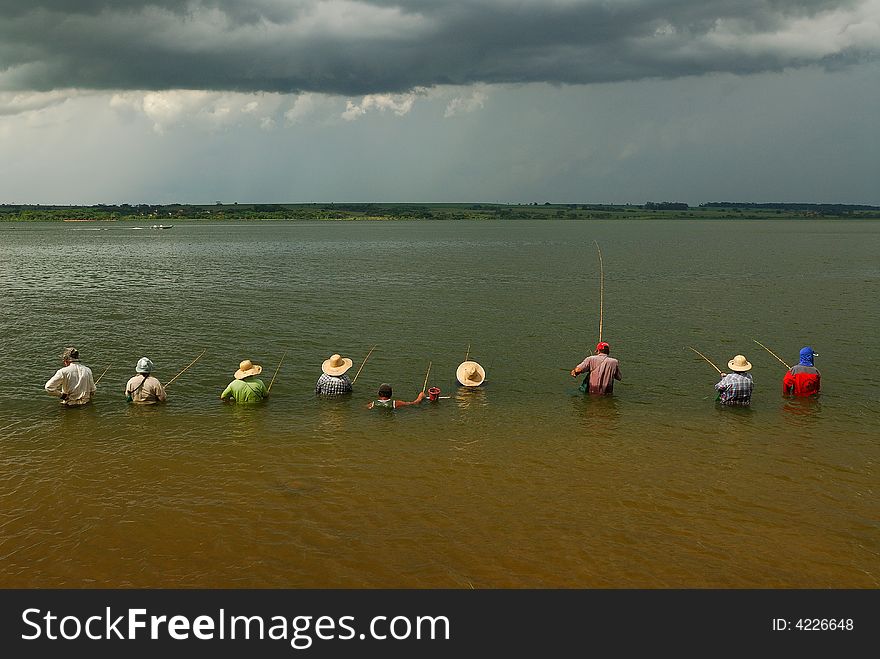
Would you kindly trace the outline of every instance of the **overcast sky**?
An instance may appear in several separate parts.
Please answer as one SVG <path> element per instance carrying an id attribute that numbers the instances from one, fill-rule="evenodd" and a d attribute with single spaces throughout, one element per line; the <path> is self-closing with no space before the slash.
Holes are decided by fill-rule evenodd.
<path id="1" fill-rule="evenodd" d="M 643 203 L 647 201 L 789 201 L 880 204 L 880 0 L 325 0 L 0 0 L 0 203 L 432 201 Z"/>

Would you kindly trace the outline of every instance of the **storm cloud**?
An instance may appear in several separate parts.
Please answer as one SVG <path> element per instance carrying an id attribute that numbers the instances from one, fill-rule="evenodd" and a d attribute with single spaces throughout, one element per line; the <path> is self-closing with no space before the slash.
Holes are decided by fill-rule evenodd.
<path id="1" fill-rule="evenodd" d="M 876 59 L 880 51 L 880 0 L 616 0 L 475 0 L 468 2 L 438 2 L 431 0 L 192 0 L 188 2 L 123 0 L 30 0 L 0 0 L 0 90 L 11 92 L 67 90 L 188 90 L 296 93 L 310 92 L 348 96 L 396 93 L 445 85 L 524 83 L 576 84 L 674 78 L 711 73 L 753 74 L 814 65 L 830 68 Z"/>

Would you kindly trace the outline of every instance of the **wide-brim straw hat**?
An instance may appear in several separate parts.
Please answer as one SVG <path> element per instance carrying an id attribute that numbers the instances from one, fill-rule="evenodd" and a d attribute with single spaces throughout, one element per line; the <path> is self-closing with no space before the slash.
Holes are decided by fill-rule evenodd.
<path id="1" fill-rule="evenodd" d="M 739 372 L 743 372 L 748 371 L 752 368 L 752 364 L 747 360 L 745 356 L 741 355 L 737 355 L 728 362 L 728 366 L 731 370 Z"/>
<path id="2" fill-rule="evenodd" d="M 262 366 L 252 363 L 251 360 L 245 360 L 240 363 L 239 368 L 234 374 L 234 378 L 240 380 L 250 376 L 259 375 L 262 371 Z"/>
<path id="3" fill-rule="evenodd" d="M 484 382 L 486 373 L 483 367 L 478 363 L 474 361 L 464 361 L 458 367 L 456 373 L 456 378 L 460 385 L 471 387 L 480 385 Z"/>
<path id="4" fill-rule="evenodd" d="M 342 358 L 339 354 L 335 354 L 322 363 L 322 373 L 332 376 L 340 376 L 352 367 L 353 361 L 349 358 Z"/>

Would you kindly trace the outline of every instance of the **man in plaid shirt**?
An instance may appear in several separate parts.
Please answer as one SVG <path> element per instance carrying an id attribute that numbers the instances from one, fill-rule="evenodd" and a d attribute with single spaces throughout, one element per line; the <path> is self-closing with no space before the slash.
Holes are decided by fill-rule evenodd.
<path id="1" fill-rule="evenodd" d="M 352 382 L 345 373 L 352 365 L 352 360 L 348 358 L 342 358 L 339 354 L 335 354 L 322 363 L 322 374 L 316 384 L 315 389 L 315 395 L 334 396 L 344 395 L 352 393 Z"/>
<path id="2" fill-rule="evenodd" d="M 733 406 L 749 406 L 753 387 L 753 381 L 751 375 L 747 372 L 753 367 L 743 355 L 737 355 L 727 363 L 732 373 L 722 373 L 722 379 L 714 386 L 718 393 L 718 400 L 722 405 Z"/>

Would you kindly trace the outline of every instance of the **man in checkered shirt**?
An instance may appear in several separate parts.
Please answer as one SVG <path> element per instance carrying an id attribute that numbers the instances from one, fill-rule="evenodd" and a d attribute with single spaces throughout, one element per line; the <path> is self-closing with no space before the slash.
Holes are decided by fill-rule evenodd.
<path id="1" fill-rule="evenodd" d="M 345 373 L 352 365 L 352 360 L 348 358 L 342 358 L 339 354 L 335 354 L 322 363 L 322 374 L 316 383 L 315 390 L 315 395 L 332 396 L 338 396 L 352 393 L 352 382 Z"/>
<path id="2" fill-rule="evenodd" d="M 737 355 L 727 363 L 732 373 L 722 373 L 722 379 L 714 386 L 718 393 L 718 400 L 722 405 L 733 406 L 746 406 L 750 405 L 753 383 L 751 375 L 747 372 L 753 367 L 743 355 Z"/>

